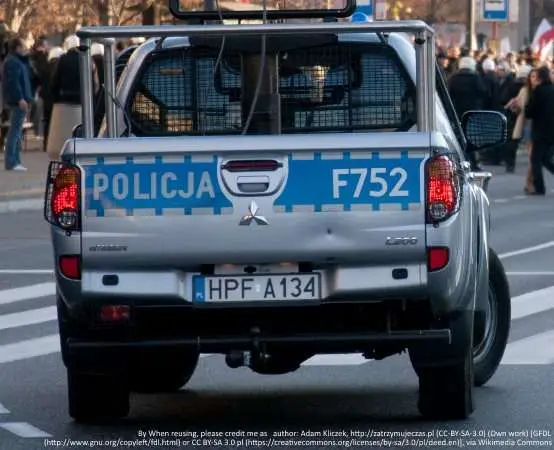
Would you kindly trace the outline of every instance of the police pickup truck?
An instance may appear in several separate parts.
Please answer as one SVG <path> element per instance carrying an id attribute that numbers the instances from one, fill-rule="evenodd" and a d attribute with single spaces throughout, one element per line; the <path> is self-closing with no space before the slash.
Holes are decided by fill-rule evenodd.
<path id="1" fill-rule="evenodd" d="M 461 419 L 473 413 L 473 386 L 484 384 L 498 368 L 509 333 L 510 299 L 504 270 L 489 243 L 489 203 L 481 181 L 489 175 L 472 173 L 464 155 L 505 141 L 506 119 L 496 112 L 469 112 L 459 122 L 434 59 L 434 33 L 423 21 L 362 23 L 334 22 L 81 28 L 83 123 L 49 167 L 44 214 L 52 230 L 62 357 L 68 374 L 69 415 L 82 422 L 128 415 L 130 392 L 178 391 L 192 376 L 201 354 L 224 354 L 229 367 L 247 366 L 259 374 L 282 374 L 296 370 L 314 354 L 360 353 L 369 359 L 380 359 L 407 351 L 419 381 L 419 411 L 426 418 Z M 95 40 L 105 43 L 106 120 L 98 136 L 93 136 L 90 43 Z M 140 35 L 150 37 L 133 54 L 114 92 L 113 38 Z"/>

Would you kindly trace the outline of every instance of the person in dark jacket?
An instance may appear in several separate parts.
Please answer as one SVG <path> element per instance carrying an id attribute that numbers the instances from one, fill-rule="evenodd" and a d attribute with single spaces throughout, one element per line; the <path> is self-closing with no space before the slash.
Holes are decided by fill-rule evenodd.
<path id="1" fill-rule="evenodd" d="M 17 37 L 10 41 L 9 48 L 9 54 L 4 62 L 3 69 L 2 83 L 4 98 L 4 102 L 8 105 L 10 112 L 10 124 L 6 139 L 5 154 L 5 170 L 26 171 L 27 169 L 21 164 L 20 155 L 20 147 L 23 134 L 23 126 L 27 115 L 33 102 L 34 94 L 31 83 L 31 70 L 28 58 L 28 49 L 25 43 L 21 38 Z"/>
<path id="2" fill-rule="evenodd" d="M 496 65 L 493 59 L 488 55 L 481 61 L 481 69 L 483 82 L 488 92 L 486 101 L 484 105 L 484 109 L 493 111 L 504 112 L 499 93 L 499 80 L 496 71 Z M 503 157 L 501 152 L 502 150 L 502 146 L 497 146 L 480 153 L 480 159 L 483 163 L 497 166 L 501 165 Z"/>
<path id="3" fill-rule="evenodd" d="M 532 92 L 525 109 L 525 116 L 532 121 L 532 141 L 533 149 L 531 155 L 531 163 L 534 186 L 536 190 L 528 195 L 545 195 L 546 192 L 542 168 L 545 167 L 550 173 L 554 174 L 554 100 L 554 85 L 551 79 L 550 70 L 546 67 L 542 67 L 537 70 L 536 82 L 532 87 Z"/>
<path id="4" fill-rule="evenodd" d="M 488 100 L 488 92 L 481 77 L 476 71 L 476 64 L 474 59 L 470 57 L 462 57 L 459 64 L 460 70 L 449 78 L 449 92 L 456 112 L 460 120 L 465 112 L 472 110 L 482 110 Z M 476 160 L 475 156 L 472 152 L 467 156 L 472 165 L 473 170 L 480 170 Z"/>
<path id="5" fill-rule="evenodd" d="M 517 97 L 520 91 L 525 84 L 527 78 L 523 77 L 518 78 L 511 72 L 511 68 L 507 62 L 500 65 L 498 74 L 499 78 L 499 101 L 502 106 L 504 114 L 507 120 L 507 134 L 508 138 L 506 143 L 501 147 L 501 156 L 506 165 L 506 171 L 512 174 L 515 170 L 517 150 L 521 139 L 514 137 L 514 132 L 518 114 L 517 110 L 513 110 L 509 106 L 513 99 Z"/>

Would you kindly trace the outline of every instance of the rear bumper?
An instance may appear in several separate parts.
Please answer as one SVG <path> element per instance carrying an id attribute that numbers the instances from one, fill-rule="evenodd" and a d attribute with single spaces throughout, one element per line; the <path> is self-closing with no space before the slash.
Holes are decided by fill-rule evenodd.
<path id="1" fill-rule="evenodd" d="M 185 350 L 194 348 L 201 353 L 215 353 L 220 352 L 225 348 L 236 350 L 250 350 L 264 345 L 273 346 L 281 346 L 302 345 L 303 349 L 316 351 L 323 346 L 327 349 L 346 347 L 351 349 L 386 344 L 393 344 L 404 347 L 414 343 L 433 342 L 444 344 L 451 344 L 451 332 L 448 328 L 438 330 L 422 330 L 394 331 L 386 333 L 373 333 L 369 332 L 328 334 L 324 333 L 317 333 L 290 335 L 268 335 L 232 336 L 226 335 L 206 337 L 157 340 L 123 341 L 90 341 L 75 339 L 67 339 L 67 347 L 69 352 L 92 358 L 99 354 L 111 353 L 116 354 L 150 349 Z"/>
<path id="2" fill-rule="evenodd" d="M 449 347 L 452 341 L 451 330 L 442 323 L 438 324 L 431 313 L 429 301 L 421 300 L 408 303 L 402 300 L 390 299 L 380 302 L 355 302 L 305 306 L 234 308 L 200 308 L 181 306 L 132 306 L 129 320 L 115 323 L 103 323 L 98 320 L 97 308 L 89 308 L 83 311 L 79 319 L 70 315 L 64 345 L 66 355 L 87 361 L 122 361 L 162 351 L 174 354 L 192 350 L 202 353 L 224 353 L 264 349 L 268 352 L 345 353 L 392 354 L 415 345 Z"/>

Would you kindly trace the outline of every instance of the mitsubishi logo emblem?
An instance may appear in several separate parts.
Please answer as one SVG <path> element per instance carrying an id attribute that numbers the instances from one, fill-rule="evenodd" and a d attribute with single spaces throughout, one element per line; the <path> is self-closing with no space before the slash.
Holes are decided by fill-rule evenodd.
<path id="1" fill-rule="evenodd" d="M 257 214 L 259 209 L 257 204 L 253 200 L 249 206 L 249 213 L 242 217 L 240 221 L 239 225 L 248 226 L 252 223 L 253 219 L 258 225 L 268 225 L 267 219 L 263 216 Z"/>

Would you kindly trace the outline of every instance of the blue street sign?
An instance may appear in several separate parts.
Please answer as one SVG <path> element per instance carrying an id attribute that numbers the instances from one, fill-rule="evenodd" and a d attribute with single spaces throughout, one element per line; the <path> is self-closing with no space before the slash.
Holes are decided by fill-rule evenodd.
<path id="1" fill-rule="evenodd" d="M 482 0 L 483 12 L 483 20 L 488 21 L 509 21 L 509 0 Z"/>

